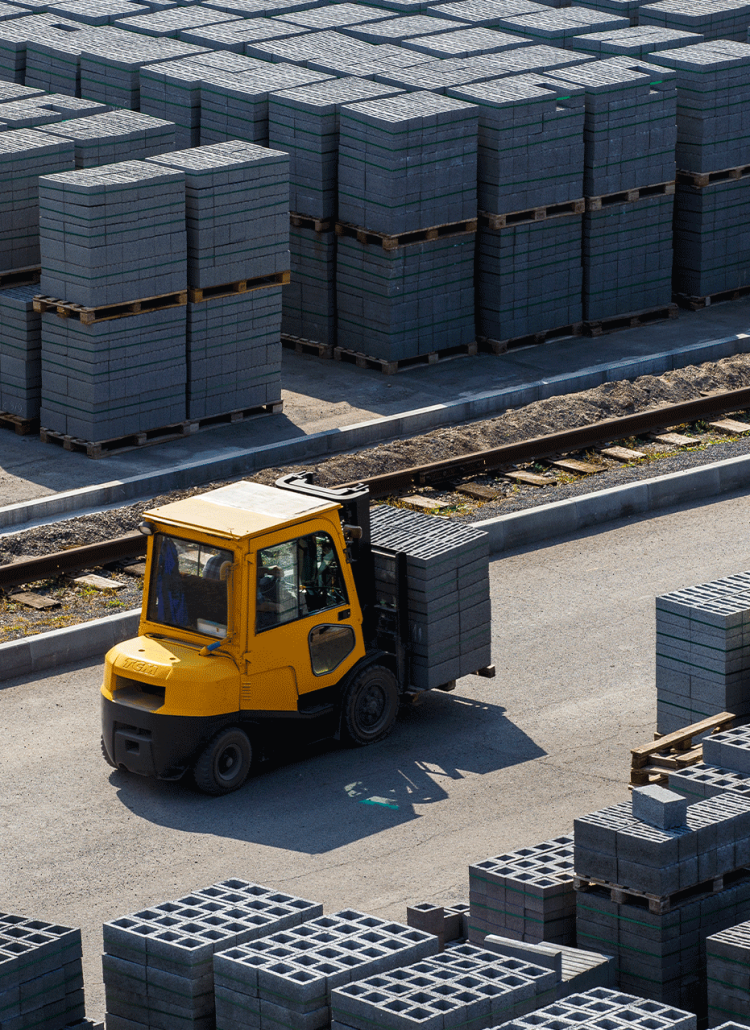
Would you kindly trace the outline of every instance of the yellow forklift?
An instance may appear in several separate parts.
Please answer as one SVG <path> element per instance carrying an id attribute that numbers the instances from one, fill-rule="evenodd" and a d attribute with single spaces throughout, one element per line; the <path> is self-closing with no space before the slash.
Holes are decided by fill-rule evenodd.
<path id="1" fill-rule="evenodd" d="M 140 530 L 149 537 L 143 605 L 138 636 L 111 649 L 106 655 L 102 697 L 102 753 L 111 766 L 162 779 L 178 779 L 191 769 L 198 789 L 210 794 L 224 794 L 243 785 L 254 759 L 264 757 L 276 734 L 286 740 L 303 725 L 305 740 L 334 736 L 356 746 L 379 741 L 392 730 L 401 701 L 417 696 L 410 684 L 406 588 L 403 568 L 395 578 L 393 603 L 380 604 L 375 596 L 369 523 L 369 494 L 366 487 L 332 490 L 313 485 L 309 476 L 290 475 L 279 480 L 274 488 L 245 480 L 146 512 Z"/>

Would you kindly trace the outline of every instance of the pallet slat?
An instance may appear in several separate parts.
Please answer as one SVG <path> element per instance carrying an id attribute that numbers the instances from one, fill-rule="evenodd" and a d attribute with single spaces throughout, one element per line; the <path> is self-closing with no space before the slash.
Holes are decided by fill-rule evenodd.
<path id="1" fill-rule="evenodd" d="M 707 172 L 695 172 L 687 170 L 677 170 L 676 177 L 677 183 L 701 188 L 717 182 L 736 180 L 750 175 L 750 165 L 740 165 L 729 168 Z"/>
<path id="2" fill-rule="evenodd" d="M 15 286 L 28 285 L 36 283 L 40 281 L 41 270 L 40 266 L 28 266 L 28 267 L 0 272 L 0 288 L 7 288 Z"/>
<path id="3" fill-rule="evenodd" d="M 711 304 L 729 300 L 737 300 L 750 295 L 750 285 L 748 285 L 701 296 L 696 296 L 678 293 L 674 295 L 674 300 L 679 306 L 689 310 L 696 311 L 711 305 Z"/>
<path id="4" fill-rule="evenodd" d="M 583 332 L 587 335 L 593 337 L 599 336 L 607 332 L 612 332 L 624 328 L 637 327 L 668 319 L 678 318 L 678 307 L 676 303 L 671 303 L 664 306 L 597 319 L 587 320 L 583 322 Z"/>
<path id="5" fill-rule="evenodd" d="M 39 428 L 39 418 L 25 418 L 6 412 L 0 411 L 0 427 L 12 430 L 19 436 L 26 436 L 37 432 Z"/>
<path id="6" fill-rule="evenodd" d="M 429 241 L 474 233 L 477 229 L 477 218 L 448 223 L 397 234 L 386 234 L 372 231 L 362 227 L 342 222 L 335 222 L 335 235 L 358 239 L 361 244 L 379 246 L 386 251 L 392 251 L 407 246 Z"/>
<path id="7" fill-rule="evenodd" d="M 598 211 L 605 207 L 620 203 L 633 203 L 646 198 L 657 196 L 674 195 L 676 186 L 675 179 L 667 182 L 631 189 L 614 193 L 586 198 L 586 211 Z"/>
<path id="8" fill-rule="evenodd" d="M 522 336 L 501 340 L 497 340 L 481 336 L 477 338 L 480 350 L 497 354 L 501 354 L 513 348 L 531 345 L 539 345 L 552 339 L 568 337 L 577 337 L 583 334 L 584 322 L 578 322 L 547 330 Z"/>
<path id="9" fill-rule="evenodd" d="M 188 297 L 187 290 L 158 296 L 138 299 L 127 302 L 89 307 L 60 299 L 39 295 L 33 298 L 33 308 L 36 313 L 53 313 L 64 319 L 71 318 L 87 325 L 153 311 L 157 311 L 186 305 Z"/>
<path id="10" fill-rule="evenodd" d="M 290 270 L 284 271 L 242 280 L 235 281 L 211 287 L 200 288 L 190 287 L 187 292 L 188 300 L 192 303 L 200 303 L 208 300 L 225 298 L 230 296 L 272 287 L 287 285 L 290 281 Z"/>
<path id="11" fill-rule="evenodd" d="M 582 214 L 586 209 L 586 198 L 580 198 L 564 203 L 535 207 L 519 211 L 502 213 L 479 212 L 479 224 L 492 230 L 498 230 L 520 224 L 576 214 Z"/>

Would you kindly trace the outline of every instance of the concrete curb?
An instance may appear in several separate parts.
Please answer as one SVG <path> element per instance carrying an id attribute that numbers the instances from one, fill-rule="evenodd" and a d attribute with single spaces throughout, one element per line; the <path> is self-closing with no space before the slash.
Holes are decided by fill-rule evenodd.
<path id="1" fill-rule="evenodd" d="M 0 529 L 22 526 L 30 522 L 132 500 L 208 482 L 220 478 L 244 475 L 266 467 L 325 458 L 348 451 L 376 445 L 396 438 L 425 432 L 437 427 L 490 417 L 511 408 L 521 407 L 538 400 L 594 388 L 605 382 L 633 379 L 646 374 L 657 375 L 673 369 L 750 351 L 750 334 L 737 335 L 690 345 L 679 349 L 604 364 L 523 385 L 479 394 L 457 401 L 424 408 L 251 449 L 234 449 L 219 457 L 188 462 L 125 479 L 58 493 L 0 508 Z"/>
<path id="2" fill-rule="evenodd" d="M 553 503 L 472 524 L 490 534 L 490 552 L 495 555 L 517 548 L 547 541 L 625 517 L 654 512 L 685 503 L 708 501 L 750 486 L 750 454 L 704 466 Z M 135 635 L 140 617 L 140 608 L 86 623 L 0 644 L 0 681 L 46 670 L 82 659 L 104 655 L 114 644 Z"/>

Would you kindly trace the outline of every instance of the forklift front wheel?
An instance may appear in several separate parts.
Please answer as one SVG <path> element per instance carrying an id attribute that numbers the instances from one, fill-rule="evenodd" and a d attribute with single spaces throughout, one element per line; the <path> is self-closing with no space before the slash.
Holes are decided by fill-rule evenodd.
<path id="1" fill-rule="evenodd" d="M 342 725 L 343 735 L 350 744 L 361 746 L 375 742 L 387 736 L 392 729 L 398 715 L 399 701 L 397 684 L 394 676 L 390 670 L 380 665 L 371 665 L 357 674 L 349 685 L 344 695 L 342 707 Z"/>
<path id="2" fill-rule="evenodd" d="M 247 736 L 243 731 L 236 728 L 229 728 L 216 735 L 196 761 L 193 771 L 194 782 L 199 790 L 210 795 L 219 795 L 231 792 L 239 788 L 245 782 L 250 770 L 252 759 L 252 749 Z"/>

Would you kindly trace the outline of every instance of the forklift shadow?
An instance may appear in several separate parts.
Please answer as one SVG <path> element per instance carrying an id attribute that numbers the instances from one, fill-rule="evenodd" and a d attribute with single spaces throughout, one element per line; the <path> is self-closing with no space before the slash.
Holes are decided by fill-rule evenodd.
<path id="1" fill-rule="evenodd" d="M 274 758 L 259 765 L 241 790 L 216 799 L 196 793 L 187 777 L 177 783 L 160 782 L 116 771 L 109 777 L 122 803 L 141 819 L 188 833 L 203 833 L 311 855 L 324 853 L 421 817 L 420 807 L 450 800 L 453 784 L 470 776 L 480 776 L 543 756 L 545 752 L 507 718 L 503 707 L 462 696 L 431 692 L 415 707 L 402 708 L 394 732 L 383 742 L 363 749 L 347 749 L 334 742 L 281 748 Z"/>

